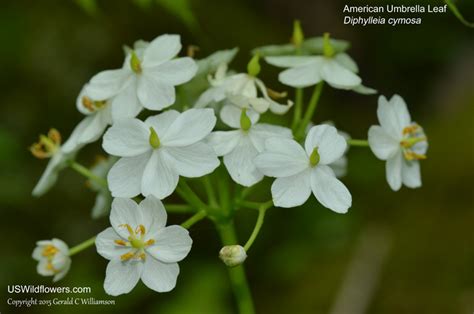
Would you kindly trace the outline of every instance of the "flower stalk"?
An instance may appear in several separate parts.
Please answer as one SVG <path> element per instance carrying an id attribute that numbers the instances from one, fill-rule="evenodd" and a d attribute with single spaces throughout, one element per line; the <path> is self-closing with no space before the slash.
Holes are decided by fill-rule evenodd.
<path id="1" fill-rule="evenodd" d="M 307 109 L 300 125 L 299 126 L 298 130 L 295 135 L 296 138 L 300 139 L 304 136 L 306 128 L 311 120 L 316 109 L 321 95 L 324 84 L 323 80 L 321 82 L 317 84 L 314 90 Z"/>
<path id="2" fill-rule="evenodd" d="M 94 236 L 89 239 L 73 247 L 69 250 L 69 256 L 72 256 L 94 245 L 96 237 L 97 236 Z"/>
<path id="3" fill-rule="evenodd" d="M 84 166 L 80 164 L 75 161 L 71 160 L 68 165 L 74 170 L 88 179 L 95 182 L 100 185 L 104 187 L 107 187 L 107 183 L 106 179 L 105 179 L 94 174 L 94 173 Z"/>

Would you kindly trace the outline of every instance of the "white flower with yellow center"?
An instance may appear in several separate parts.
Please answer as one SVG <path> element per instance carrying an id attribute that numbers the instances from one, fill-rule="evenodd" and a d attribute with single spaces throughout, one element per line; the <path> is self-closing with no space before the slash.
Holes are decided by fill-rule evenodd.
<path id="1" fill-rule="evenodd" d="M 244 186 L 250 186 L 262 180 L 264 176 L 255 166 L 254 161 L 255 157 L 264 150 L 264 146 L 265 140 L 271 137 L 281 137 L 289 139 L 292 138 L 291 130 L 287 128 L 261 123 L 257 123 L 259 116 L 253 109 L 240 109 L 235 106 L 227 105 L 222 108 L 220 115 L 222 121 L 230 127 L 237 130 L 225 131 L 217 131 L 210 134 L 207 138 L 208 143 L 212 145 L 218 156 L 223 156 L 224 164 L 232 178 L 236 182 Z"/>
<path id="2" fill-rule="evenodd" d="M 324 206 L 338 213 L 346 213 L 352 202 L 351 194 L 342 182 L 338 180 L 329 165 L 343 156 L 347 145 L 346 140 L 337 133 L 337 129 L 328 125 L 318 125 L 311 128 L 306 138 L 304 150 L 295 140 L 280 138 L 270 138 L 265 141 L 265 151 L 256 157 L 255 163 L 258 169 L 265 175 L 277 178 L 272 185 L 271 189 L 274 205 L 280 207 L 295 207 L 304 204 L 313 192 L 317 200 Z"/>
<path id="3" fill-rule="evenodd" d="M 71 259 L 69 256 L 69 249 L 66 243 L 61 240 L 54 238 L 56 239 L 38 241 L 36 247 L 33 252 L 32 257 L 39 262 L 37 266 L 37 272 L 43 276 L 53 276 L 53 282 L 57 282 L 65 276 L 70 269 Z"/>
<path id="4" fill-rule="evenodd" d="M 160 199 L 167 197 L 175 190 L 180 176 L 189 177 L 199 177 L 210 173 L 219 165 L 219 161 L 212 147 L 202 141 L 213 129 L 216 122 L 216 118 L 212 109 L 191 109 L 182 113 L 172 110 L 150 117 L 143 122 L 137 119 L 125 119 L 117 122 L 107 130 L 103 138 L 103 148 L 108 153 L 122 158 L 114 164 L 108 174 L 108 185 L 114 197 L 126 197 L 130 198 L 141 194 L 145 196 L 152 195 Z"/>
<path id="5" fill-rule="evenodd" d="M 179 269 L 178 262 L 185 258 L 191 249 L 192 241 L 187 230 L 180 226 L 174 225 L 166 227 L 167 215 L 162 202 L 150 195 L 138 204 L 129 199 L 118 198 L 113 201 L 110 216 L 111 226 L 98 235 L 95 243 L 99 254 L 110 261 L 107 267 L 104 288 L 107 293 L 114 296 L 131 292 L 140 279 L 151 289 L 158 292 L 166 292 L 171 290 L 175 287 Z"/>
<path id="6" fill-rule="evenodd" d="M 61 144 L 61 134 L 55 129 L 50 129 L 47 135 L 39 135 L 39 141 L 33 144 L 30 148 L 31 153 L 37 158 L 42 159 L 50 159 L 48 164 L 40 179 L 36 185 L 32 193 L 35 196 L 40 196 L 47 192 L 55 183 L 57 180 L 59 172 L 67 166 L 68 161 L 72 160 L 77 152 L 84 146 L 84 143 L 79 143 L 79 139 L 88 125 L 88 122 L 84 119 L 75 128 L 67 141 Z"/>
<path id="7" fill-rule="evenodd" d="M 324 36 L 323 56 L 271 56 L 265 58 L 266 62 L 272 65 L 285 68 L 289 68 L 279 74 L 279 81 L 283 84 L 297 88 L 302 88 L 315 85 L 322 81 L 324 81 L 334 88 L 348 90 L 352 90 L 362 94 L 375 94 L 376 90 L 361 85 L 362 81 L 358 74 L 358 66 L 347 53 L 338 52 L 333 48 L 329 39 L 329 35 L 327 32 Z"/>
<path id="8" fill-rule="evenodd" d="M 263 113 L 269 110 L 276 114 L 283 114 L 287 112 L 293 104 L 292 100 L 288 100 L 286 105 L 278 103 L 269 96 L 271 95 L 276 98 L 282 98 L 286 96 L 286 93 L 278 93 L 267 88 L 262 80 L 258 79 L 257 76 L 260 71 L 260 66 L 258 63 L 258 54 L 249 62 L 248 69 L 248 73 L 243 73 L 233 74 L 229 76 L 226 75 L 227 68 L 227 64 L 221 64 L 216 72 L 214 77 L 210 76 L 209 81 L 211 87 L 200 96 L 195 105 L 196 108 L 202 108 L 213 102 L 219 102 L 227 99 L 228 102 L 240 108 L 248 109 L 252 109 L 259 113 Z"/>
<path id="9" fill-rule="evenodd" d="M 399 95 L 394 95 L 389 101 L 383 96 L 379 97 L 377 113 L 380 126 L 371 126 L 368 133 L 369 146 L 378 159 L 386 160 L 386 179 L 392 189 L 396 191 L 401 188 L 402 182 L 406 187 L 415 188 L 422 186 L 419 160 L 426 159 L 426 152 L 428 148 L 427 138 L 422 128 L 417 124 L 411 120 L 410 114 L 404 101 Z"/>
<path id="10" fill-rule="evenodd" d="M 180 36 L 166 34 L 156 38 L 148 44 L 142 42 L 127 54 L 123 67 L 119 69 L 100 72 L 91 79 L 85 91 L 86 95 L 92 99 L 99 100 L 112 99 L 112 114 L 114 121 L 123 118 L 133 118 L 144 108 L 152 110 L 161 110 L 175 103 L 175 86 L 180 85 L 190 80 L 196 74 L 197 66 L 193 59 L 188 57 L 180 58 L 175 58 L 181 49 Z"/>

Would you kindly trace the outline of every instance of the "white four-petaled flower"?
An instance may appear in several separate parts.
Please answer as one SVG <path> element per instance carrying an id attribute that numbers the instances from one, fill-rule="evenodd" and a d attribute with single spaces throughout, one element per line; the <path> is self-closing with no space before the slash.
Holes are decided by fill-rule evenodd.
<path id="1" fill-rule="evenodd" d="M 406 187 L 415 188 L 422 186 L 419 160 L 425 159 L 428 146 L 427 139 L 423 130 L 419 125 L 412 121 L 405 102 L 399 95 L 394 95 L 389 101 L 383 96 L 379 97 L 377 113 L 380 126 L 371 126 L 368 133 L 368 138 L 370 147 L 376 157 L 382 160 L 386 160 L 386 179 L 391 188 L 396 191 L 401 188 L 402 182 Z"/>
<path id="2" fill-rule="evenodd" d="M 114 296 L 130 292 L 136 285 L 140 279 L 151 289 L 158 292 L 166 292 L 171 290 L 175 287 L 179 269 L 178 262 L 185 258 L 191 249 L 192 241 L 187 230 L 177 225 L 166 226 L 167 214 L 161 201 L 150 195 L 139 204 L 129 199 L 119 198 L 113 200 L 110 218 L 111 226 L 98 235 L 95 243 L 99 254 L 110 261 L 107 267 L 104 288 L 107 293 Z"/>
<path id="3" fill-rule="evenodd" d="M 255 157 L 264 150 L 264 146 L 265 140 L 271 137 L 275 137 L 292 138 L 292 134 L 290 129 L 278 126 L 257 123 L 259 116 L 256 112 L 251 109 L 240 109 L 232 105 L 227 105 L 222 108 L 220 115 L 222 121 L 230 127 L 238 130 L 224 131 L 217 131 L 212 133 L 207 137 L 208 143 L 212 145 L 218 156 L 223 156 L 224 164 L 232 178 L 236 182 L 244 186 L 250 186 L 262 180 L 264 176 L 255 166 L 254 161 Z"/>
<path id="4" fill-rule="evenodd" d="M 55 239 L 38 241 L 37 246 L 34 250 L 32 255 L 33 259 L 38 260 L 37 271 L 41 276 L 53 276 L 53 282 L 59 281 L 61 279 L 66 275 L 70 268 L 71 263 L 71 259 L 69 256 L 69 248 L 66 243 L 59 239 L 53 238 Z"/>
<path id="5" fill-rule="evenodd" d="M 270 138 L 265 143 L 265 151 L 256 157 L 255 162 L 258 169 L 266 175 L 277 178 L 272 185 L 271 189 L 274 205 L 281 207 L 295 207 L 303 204 L 310 196 L 312 191 L 319 202 L 324 206 L 338 213 L 346 213 L 352 202 L 351 194 L 342 182 L 337 179 L 333 171 L 328 165 L 339 159 L 343 155 L 347 145 L 346 140 L 338 134 L 336 128 L 326 125 L 320 125 L 312 127 L 306 138 L 304 150 L 295 140 L 279 138 Z"/>
<path id="6" fill-rule="evenodd" d="M 167 197 L 175 190 L 180 176 L 189 177 L 199 177 L 210 173 L 219 165 L 219 161 L 212 147 L 202 141 L 212 130 L 216 122 L 216 118 L 212 109 L 191 109 L 181 113 L 173 110 L 169 110 L 158 115 L 148 118 L 143 122 L 137 119 L 125 119 L 117 122 L 104 134 L 103 147 L 105 151 L 112 155 L 122 157 L 111 169 L 108 174 L 108 181 L 109 187 L 114 197 L 133 197 L 141 194 L 145 196 L 152 195 L 160 199 Z"/>
<path id="7" fill-rule="evenodd" d="M 197 64 L 190 57 L 175 58 L 181 49 L 180 36 L 164 34 L 158 37 L 148 44 L 139 41 L 139 46 L 129 52 L 121 69 L 103 71 L 94 76 L 87 86 L 85 92 L 91 99 L 100 100 L 112 99 L 112 115 L 114 120 L 125 118 L 133 118 L 141 111 L 143 107 L 152 110 L 161 110 L 175 103 L 175 86 L 189 81 L 195 74 L 197 70 Z"/>

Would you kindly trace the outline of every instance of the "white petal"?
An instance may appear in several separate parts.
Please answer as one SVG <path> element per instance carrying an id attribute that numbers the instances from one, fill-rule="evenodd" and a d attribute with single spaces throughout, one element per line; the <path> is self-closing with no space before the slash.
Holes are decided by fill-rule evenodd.
<path id="1" fill-rule="evenodd" d="M 342 157 L 347 147 L 347 143 L 343 136 L 339 135 L 336 128 L 332 126 L 326 125 L 318 125 L 311 128 L 306 138 L 305 143 L 305 150 L 309 157 L 312 153 L 314 148 L 317 148 L 320 158 L 320 164 L 326 165 L 331 163 Z"/>
<path id="2" fill-rule="evenodd" d="M 213 109 L 189 109 L 181 114 L 170 126 L 164 135 L 160 138 L 163 145 L 170 146 L 186 146 L 197 142 L 203 139 L 211 132 L 215 125 L 216 119 Z"/>
<path id="3" fill-rule="evenodd" d="M 141 184 L 142 176 L 151 154 L 151 152 L 134 157 L 126 157 L 122 158 L 113 165 L 108 174 L 107 178 L 109 189 L 114 197 L 134 197 L 141 193 Z"/>
<path id="4" fill-rule="evenodd" d="M 129 118 L 133 118 L 137 116 L 143 108 L 138 98 L 137 93 L 137 80 L 135 79 L 115 97 L 111 101 L 113 121 L 118 121 L 122 119 Z"/>
<path id="5" fill-rule="evenodd" d="M 231 104 L 227 104 L 222 107 L 220 113 L 220 117 L 222 121 L 227 125 L 232 128 L 236 128 L 240 129 L 240 119 L 243 109 Z M 253 125 L 259 120 L 260 115 L 256 111 L 251 109 L 247 109 L 246 112 L 247 117 L 248 117 Z"/>
<path id="6" fill-rule="evenodd" d="M 91 216 L 93 219 L 97 219 L 107 215 L 109 212 L 111 208 L 112 197 L 109 191 L 108 190 L 106 191 L 97 193 L 94 205 L 91 211 Z"/>
<path id="7" fill-rule="evenodd" d="M 180 35 L 173 35 L 165 34 L 158 37 L 151 41 L 147 48 L 145 49 L 143 58 L 142 67 L 151 67 L 159 65 L 165 62 L 170 60 L 177 55 L 181 48 Z"/>
<path id="8" fill-rule="evenodd" d="M 261 123 L 260 124 L 256 124 L 252 126 L 248 133 L 251 140 L 254 146 L 259 152 L 263 151 L 265 146 L 265 142 L 268 138 L 275 137 L 279 137 L 291 139 L 292 137 L 292 131 L 288 128 L 280 126 L 273 125 Z"/>
<path id="9" fill-rule="evenodd" d="M 156 79 L 151 75 L 144 73 L 139 79 L 137 89 L 137 94 L 138 98 L 143 106 L 148 109 L 153 110 L 161 110 L 172 105 L 175 101 L 175 89 L 171 84 L 165 83 Z"/>
<path id="10" fill-rule="evenodd" d="M 62 266 L 61 271 L 54 276 L 52 281 L 55 282 L 56 282 L 64 278 L 68 272 L 71 266 L 72 260 L 68 256 L 64 256 L 64 262 Z M 54 265 L 53 266 L 54 268 Z"/>
<path id="11" fill-rule="evenodd" d="M 328 165 L 330 166 L 337 178 L 339 178 L 344 177 L 347 173 L 347 168 L 348 160 L 346 156 L 343 156 L 334 162 Z"/>
<path id="12" fill-rule="evenodd" d="M 351 89 L 353 91 L 363 95 L 372 95 L 377 93 L 377 90 L 360 84 L 360 85 L 357 86 Z"/>
<path id="13" fill-rule="evenodd" d="M 144 269 L 141 278 L 144 284 L 151 289 L 158 292 L 167 292 L 172 290 L 176 285 L 177 278 L 179 274 L 179 267 L 177 263 L 173 263 L 169 264 L 165 263 L 162 263 L 150 256 L 147 256 L 144 266 Z"/>
<path id="14" fill-rule="evenodd" d="M 384 96 L 380 96 L 378 102 L 377 114 L 380 124 L 385 130 L 389 134 L 393 137 L 398 140 L 402 140 L 402 133 L 404 128 L 410 124 L 410 121 L 407 122 L 407 118 L 409 119 L 409 115 L 407 116 L 407 111 L 405 106 L 403 100 L 398 102 L 392 101 L 388 102 Z"/>
<path id="15" fill-rule="evenodd" d="M 132 228 L 136 228 L 142 221 L 142 214 L 138 209 L 138 205 L 133 200 L 125 198 L 115 198 L 112 203 L 112 207 L 111 212 L 109 217 L 111 225 L 117 234 L 119 234 L 122 238 L 127 239 L 130 234 L 127 229 L 124 225 L 129 224 Z"/>
<path id="16" fill-rule="evenodd" d="M 404 160 L 402 162 L 402 181 L 405 186 L 412 188 L 416 188 L 421 187 L 422 183 L 421 178 L 420 163 L 416 160 L 412 161 L 408 161 Z"/>
<path id="17" fill-rule="evenodd" d="M 147 71 L 147 75 L 150 72 L 156 80 L 166 84 L 174 86 L 182 84 L 189 81 L 197 72 L 197 66 L 194 60 L 188 57 L 178 58 L 162 64 L 154 68 L 150 71 Z"/>
<path id="18" fill-rule="evenodd" d="M 174 225 L 161 229 L 152 236 L 156 243 L 146 249 L 147 253 L 148 253 L 158 260 L 165 263 L 173 263 L 178 262 L 184 259 L 190 251 L 193 242 L 186 229 L 177 225 Z"/>
<path id="19" fill-rule="evenodd" d="M 257 156 L 254 161 L 255 165 L 261 172 L 267 176 L 276 177 L 285 177 L 297 174 L 309 167 L 309 160 L 303 148 L 294 140 L 281 138 L 271 138 L 265 141 L 265 151 Z"/>
<path id="20" fill-rule="evenodd" d="M 351 89 L 361 84 L 362 81 L 360 77 L 346 68 L 342 66 L 334 60 L 325 61 L 320 73 L 322 78 L 330 85 L 335 88 L 346 89 Z"/>
<path id="21" fill-rule="evenodd" d="M 279 74 L 279 81 L 284 84 L 292 87 L 301 88 L 310 86 L 315 85 L 321 81 L 321 77 L 320 72 L 321 63 L 316 63 L 312 64 L 288 69 Z"/>
<path id="22" fill-rule="evenodd" d="M 123 89 L 126 84 L 128 80 L 133 74 L 130 70 L 122 69 L 118 69 L 114 70 L 107 70 L 99 73 L 94 76 L 86 87 L 85 92 L 90 98 L 97 100 L 106 100 L 115 96 Z"/>
<path id="23" fill-rule="evenodd" d="M 343 183 L 336 178 L 332 170 L 327 166 L 319 165 L 311 172 L 311 187 L 314 194 L 318 201 L 324 206 L 338 213 L 346 213 L 349 207 L 351 207 L 352 199 L 350 192 Z"/>
<path id="24" fill-rule="evenodd" d="M 400 120 L 400 124 L 404 126 L 408 126 L 411 122 L 411 117 L 406 104 L 404 100 L 401 96 L 397 95 L 393 95 L 389 102 L 394 108 Z"/>
<path id="25" fill-rule="evenodd" d="M 354 73 L 358 73 L 359 70 L 357 65 L 356 63 L 348 54 L 344 53 L 338 53 L 335 57 L 334 55 L 334 60 L 344 67 L 350 71 Z"/>
<path id="26" fill-rule="evenodd" d="M 116 259 L 120 259 L 121 255 L 125 254 L 131 250 L 130 247 L 120 246 L 113 241 L 117 240 L 121 240 L 122 238 L 111 226 L 97 235 L 95 242 L 96 247 L 98 254 L 105 258 L 109 260 Z"/>
<path id="27" fill-rule="evenodd" d="M 255 79 L 255 83 L 258 88 L 263 96 L 264 99 L 268 101 L 267 107 L 263 112 L 264 112 L 269 108 L 271 112 L 281 115 L 286 113 L 293 106 L 293 102 L 290 100 L 288 100 L 286 105 L 278 103 L 269 97 L 266 87 L 263 82 L 259 79 Z M 255 109 L 255 105 L 251 103 Z"/>
<path id="28" fill-rule="evenodd" d="M 218 102 L 224 100 L 226 96 L 225 95 L 225 90 L 224 88 L 219 86 L 220 87 L 212 87 L 208 89 L 203 93 L 200 95 L 194 106 L 196 108 L 203 108 L 207 106 L 209 104 L 213 102 Z"/>
<path id="29" fill-rule="evenodd" d="M 214 150 L 210 145 L 202 142 L 183 147 L 167 147 L 166 152 L 171 158 L 179 175 L 186 177 L 200 177 L 213 172 L 218 167 L 220 163 Z"/>
<path id="30" fill-rule="evenodd" d="M 55 238 L 52 239 L 52 244 L 57 248 L 59 249 L 62 254 L 67 255 L 69 251 L 69 248 L 65 242 L 59 239 Z"/>
<path id="31" fill-rule="evenodd" d="M 152 195 L 150 195 L 140 202 L 139 207 L 141 212 L 142 224 L 146 227 L 146 232 L 152 234 L 165 227 L 167 219 L 167 214 L 162 202 L 157 198 Z"/>
<path id="32" fill-rule="evenodd" d="M 103 144 L 102 146 L 106 152 L 112 155 L 123 157 L 127 157 L 136 156 L 145 153 L 151 149 L 149 142 L 150 131 L 143 122 L 137 119 L 123 119 L 113 124 L 113 126 L 108 129 L 104 135 L 103 140 Z"/>
<path id="33" fill-rule="evenodd" d="M 394 155 L 400 148 L 399 142 L 386 132 L 382 127 L 378 126 L 371 126 L 368 132 L 368 139 L 369 145 L 372 151 L 376 157 L 382 160 L 386 160 Z"/>
<path id="34" fill-rule="evenodd" d="M 101 111 L 91 115 L 86 118 L 87 124 L 78 140 L 78 144 L 84 144 L 91 143 L 99 139 L 102 134 L 107 126 L 108 126 L 109 122 L 104 116 Z"/>
<path id="35" fill-rule="evenodd" d="M 392 189 L 392 190 L 397 191 L 401 188 L 402 180 L 402 167 L 403 157 L 402 152 L 400 149 L 396 154 L 387 160 L 386 165 L 386 178 L 389 185 Z"/>
<path id="36" fill-rule="evenodd" d="M 244 186 L 250 186 L 258 182 L 263 179 L 263 175 L 255 166 L 254 160 L 258 153 L 257 149 L 253 145 L 249 137 L 247 136 L 242 136 L 237 146 L 228 154 L 223 157 L 224 163 L 229 173 L 234 181 Z"/>
<path id="37" fill-rule="evenodd" d="M 145 124 L 149 127 L 153 127 L 159 137 L 163 136 L 174 121 L 178 118 L 180 114 L 178 111 L 174 110 L 169 110 L 157 115 L 149 117 L 145 120 Z"/>
<path id="38" fill-rule="evenodd" d="M 296 67 L 309 65 L 313 63 L 319 59 L 321 59 L 321 57 L 309 56 L 273 56 L 269 57 L 265 57 L 265 61 L 270 64 L 279 67 Z"/>
<path id="39" fill-rule="evenodd" d="M 179 176 L 174 167 L 173 162 L 162 150 L 158 149 L 153 152 L 145 168 L 142 179 L 141 189 L 144 196 L 152 195 L 160 199 L 162 199 L 170 195 L 175 189 L 178 183 Z"/>
<path id="40" fill-rule="evenodd" d="M 143 266 L 141 261 L 137 261 L 123 262 L 119 260 L 115 259 L 109 262 L 107 266 L 106 273 L 106 277 L 104 283 L 104 288 L 107 294 L 115 296 L 128 293 L 135 287 L 141 277 Z"/>
<path id="41" fill-rule="evenodd" d="M 206 142 L 213 147 L 214 151 L 218 156 L 222 156 L 227 154 L 231 152 L 236 146 L 239 142 L 242 132 L 239 130 L 234 130 L 232 131 L 217 131 L 213 132 L 206 137 Z"/>
<path id="42" fill-rule="evenodd" d="M 86 117 L 78 123 L 78 124 L 73 130 L 71 134 L 67 140 L 63 143 L 60 150 L 67 154 L 72 154 L 76 152 L 82 147 L 85 145 L 80 143 L 79 144 L 79 140 L 84 133 L 84 132 L 89 125 L 91 120 L 89 119 L 92 117 Z"/>
<path id="43" fill-rule="evenodd" d="M 58 174 L 61 169 L 65 167 L 65 163 L 64 154 L 60 153 L 53 156 L 51 160 L 49 161 L 47 166 L 41 177 L 36 185 L 33 190 L 32 195 L 37 197 L 43 195 L 52 188 L 56 182 L 58 177 Z"/>
<path id="44" fill-rule="evenodd" d="M 305 203 L 311 194 L 310 175 L 311 171 L 308 169 L 297 174 L 292 176 L 279 178 L 275 179 L 271 187 L 273 202 L 275 206 L 288 208 L 293 207 L 299 206 Z"/>

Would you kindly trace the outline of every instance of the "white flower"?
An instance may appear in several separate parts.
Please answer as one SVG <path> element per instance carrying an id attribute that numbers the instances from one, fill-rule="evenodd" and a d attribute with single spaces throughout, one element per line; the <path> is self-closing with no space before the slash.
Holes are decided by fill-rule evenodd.
<path id="1" fill-rule="evenodd" d="M 92 209 L 91 215 L 93 219 L 99 218 L 108 214 L 110 210 L 112 201 L 112 196 L 107 186 L 102 185 L 93 180 L 89 180 L 88 184 L 91 189 L 97 193 L 94 205 Z M 91 168 L 91 172 L 97 177 L 106 179 L 108 172 L 118 159 L 118 158 L 114 156 L 110 156 L 107 158 L 103 157 L 99 159 L 95 165 Z"/>
<path id="2" fill-rule="evenodd" d="M 131 292 L 140 279 L 151 289 L 158 292 L 166 292 L 171 290 L 175 287 L 179 269 L 178 262 L 185 258 L 191 249 L 192 241 L 187 230 L 180 226 L 174 225 L 166 227 L 167 214 L 161 201 L 150 195 L 139 204 L 129 199 L 118 198 L 113 200 L 110 218 L 111 226 L 98 235 L 95 243 L 99 254 L 110 261 L 107 267 L 104 288 L 107 293 L 114 296 Z"/>
<path id="3" fill-rule="evenodd" d="M 36 185 L 32 193 L 35 196 L 40 196 L 44 194 L 54 185 L 57 180 L 59 172 L 66 167 L 68 162 L 74 158 L 76 154 L 84 145 L 84 143 L 79 143 L 79 140 L 89 124 L 86 118 L 78 124 L 71 134 L 68 140 L 61 145 L 61 134 L 55 129 L 51 129 L 48 133 L 48 135 L 40 135 L 39 141 L 31 146 L 30 150 L 35 157 L 42 159 L 50 158 L 50 160 L 40 179 Z"/>
<path id="4" fill-rule="evenodd" d="M 87 87 L 85 93 L 93 99 L 98 100 L 112 99 L 112 114 L 114 121 L 123 118 L 133 118 L 141 111 L 143 107 L 152 110 L 161 110 L 175 103 L 175 90 L 174 86 L 182 84 L 190 80 L 195 74 L 197 70 L 196 64 L 190 57 L 180 58 L 175 58 L 181 49 L 180 36 L 167 34 L 158 37 L 148 44 L 141 42 L 136 49 L 129 52 L 121 69 L 103 71 L 94 76 Z"/>
<path id="5" fill-rule="evenodd" d="M 112 124 L 112 111 L 111 100 L 94 100 L 85 93 L 88 85 L 86 84 L 82 89 L 76 101 L 76 106 L 79 111 L 87 117 L 83 120 L 84 125 L 83 129 L 77 140 L 79 144 L 85 144 L 93 142 L 100 138 L 108 125 Z"/>
<path id="6" fill-rule="evenodd" d="M 280 67 L 289 68 L 279 74 L 279 81 L 286 85 L 298 88 L 302 88 L 315 85 L 322 81 L 326 82 L 331 86 L 338 89 L 352 90 L 362 94 L 373 94 L 377 91 L 361 85 L 362 81 L 358 74 L 358 66 L 349 55 L 343 52 L 337 53 L 332 47 L 327 38 L 324 56 L 273 56 L 264 58 L 268 63 Z"/>
<path id="7" fill-rule="evenodd" d="M 255 167 L 254 158 L 264 150 L 264 141 L 270 137 L 277 137 L 292 138 L 291 130 L 283 127 L 257 123 L 259 116 L 256 112 L 251 109 L 240 109 L 231 105 L 227 105 L 222 108 L 220 115 L 223 122 L 232 128 L 238 129 L 237 130 L 227 131 L 217 131 L 212 133 L 207 137 L 208 143 L 212 145 L 215 151 L 218 156 L 223 156 L 224 164 L 232 178 L 236 182 L 244 186 L 250 186 L 262 180 L 264 175 Z"/>
<path id="8" fill-rule="evenodd" d="M 182 113 L 172 110 L 150 117 L 143 122 L 137 119 L 125 119 L 117 122 L 104 134 L 103 149 L 111 155 L 122 157 L 111 169 L 108 174 L 108 185 L 114 197 L 133 197 L 142 194 L 147 197 L 150 193 L 161 200 L 171 194 L 175 189 L 180 176 L 189 177 L 199 177 L 212 172 L 219 165 L 219 161 L 212 147 L 202 141 L 212 130 L 216 122 L 216 118 L 212 109 L 191 109 Z"/>
<path id="9" fill-rule="evenodd" d="M 32 257 L 39 262 L 37 266 L 37 272 L 43 276 L 53 276 L 53 282 L 56 282 L 60 280 L 66 275 L 70 268 L 71 263 L 71 259 L 69 256 L 69 249 L 66 243 L 61 240 L 54 238 L 55 239 L 38 241 L 36 247 L 33 252 Z"/>
<path id="10" fill-rule="evenodd" d="M 247 254 L 245 250 L 242 246 L 238 245 L 227 245 L 229 246 L 225 246 L 220 250 L 219 255 L 219 257 L 226 265 L 230 267 L 234 267 L 239 265 L 243 263 L 246 259 L 247 258 Z"/>
<path id="11" fill-rule="evenodd" d="M 268 93 L 267 88 L 263 82 L 255 76 L 244 73 L 239 73 L 228 76 L 226 74 L 227 70 L 227 66 L 224 62 L 218 68 L 215 74 L 214 78 L 209 77 L 210 88 L 203 93 L 198 99 L 195 104 L 195 108 L 202 108 L 213 102 L 219 102 L 226 99 L 232 104 L 240 108 L 252 109 L 260 113 L 264 113 L 268 110 L 276 114 L 284 114 L 290 109 L 293 104 L 292 100 L 288 100 L 286 105 L 281 104 L 271 99 Z"/>
<path id="12" fill-rule="evenodd" d="M 383 96 L 379 97 L 377 113 L 380 126 L 371 126 L 368 133 L 368 138 L 370 147 L 376 157 L 382 160 L 386 160 L 386 175 L 387 181 L 392 189 L 396 191 L 401 188 L 402 182 L 406 187 L 415 188 L 422 186 L 419 160 L 425 159 L 428 146 L 428 142 L 423 130 L 419 125 L 412 121 L 406 105 L 403 99 L 399 95 L 394 95 L 389 101 Z"/>
<path id="13" fill-rule="evenodd" d="M 338 134 L 336 128 L 326 125 L 313 126 L 307 135 L 304 149 L 294 140 L 279 138 L 270 138 L 265 143 L 265 151 L 256 157 L 255 162 L 258 169 L 267 176 L 276 177 L 271 189 L 274 205 L 281 207 L 295 207 L 304 204 L 312 192 L 322 205 L 338 213 L 346 213 L 352 202 L 352 197 L 345 185 L 336 178 L 334 173 L 328 165 L 339 159 L 343 155 L 347 145 L 346 140 Z"/>

